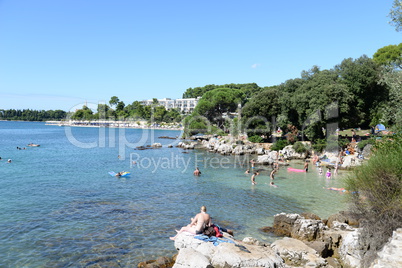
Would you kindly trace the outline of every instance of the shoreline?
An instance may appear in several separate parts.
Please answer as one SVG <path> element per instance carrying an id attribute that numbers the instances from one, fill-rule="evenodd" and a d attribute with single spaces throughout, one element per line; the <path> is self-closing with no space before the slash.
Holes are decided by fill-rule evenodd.
<path id="1" fill-rule="evenodd" d="M 120 128 L 135 129 L 158 130 L 168 130 L 183 131 L 184 129 L 183 127 L 167 126 L 146 126 L 142 124 L 138 124 L 131 121 L 128 122 L 124 121 L 70 121 L 69 122 L 65 121 L 45 121 L 45 125 L 53 126 L 68 127 L 81 127 L 104 128 Z"/>

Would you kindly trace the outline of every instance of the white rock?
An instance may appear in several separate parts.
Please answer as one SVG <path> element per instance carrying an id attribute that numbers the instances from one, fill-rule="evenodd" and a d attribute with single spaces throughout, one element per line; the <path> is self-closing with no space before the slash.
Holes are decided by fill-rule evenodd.
<path id="1" fill-rule="evenodd" d="M 322 237 L 324 230 L 326 230 L 327 229 L 324 223 L 320 220 L 304 219 L 301 218 L 296 220 L 293 226 L 291 233 L 291 237 L 294 238 L 302 240 L 311 241 L 315 240 L 318 238 Z"/>
<path id="2" fill-rule="evenodd" d="M 298 153 L 294 150 L 292 145 L 288 145 L 281 150 L 279 152 L 283 154 L 284 159 L 305 159 L 307 157 L 307 153 Z"/>
<path id="3" fill-rule="evenodd" d="M 359 248 L 359 235 L 360 229 L 354 229 L 354 231 L 350 232 L 343 232 L 342 237 L 341 244 L 339 248 L 339 254 L 341 258 L 345 265 L 349 265 L 351 267 L 361 267 L 361 259 L 362 261 L 361 252 L 358 248 Z"/>
<path id="4" fill-rule="evenodd" d="M 301 241 L 296 239 L 284 237 L 283 239 L 275 241 L 271 246 L 284 260 L 291 264 L 295 266 L 306 267 L 325 267 L 327 264 L 326 260 L 319 256 L 315 250 L 309 247 Z"/>
<path id="5" fill-rule="evenodd" d="M 379 253 L 378 251 L 378 257 L 373 263 L 370 267 L 373 268 L 398 267 L 402 267 L 402 229 L 400 228 L 393 232 L 393 236 L 390 239 L 390 240 L 383 248 Z"/>
<path id="6" fill-rule="evenodd" d="M 175 262 L 173 268 L 186 268 L 190 267 L 195 268 L 211 268 L 213 267 L 210 263 L 209 259 L 205 256 L 199 252 L 191 248 L 184 248 L 180 250 Z"/>

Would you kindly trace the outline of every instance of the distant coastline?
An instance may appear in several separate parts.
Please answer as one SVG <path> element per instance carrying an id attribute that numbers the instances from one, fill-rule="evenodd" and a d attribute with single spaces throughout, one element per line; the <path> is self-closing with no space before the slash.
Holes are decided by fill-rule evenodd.
<path id="1" fill-rule="evenodd" d="M 46 121 L 46 125 L 62 126 L 79 127 L 94 127 L 121 128 L 144 129 L 172 130 L 181 130 L 185 129 L 179 124 L 171 123 L 165 123 L 157 124 L 159 123 L 149 124 L 143 121 L 116 121 L 110 120 L 90 121 L 70 120 L 68 121 Z"/>

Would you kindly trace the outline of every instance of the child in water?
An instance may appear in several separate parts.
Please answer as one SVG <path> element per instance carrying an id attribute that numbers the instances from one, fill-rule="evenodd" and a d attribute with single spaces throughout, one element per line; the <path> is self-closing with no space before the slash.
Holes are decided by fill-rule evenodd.
<path id="1" fill-rule="evenodd" d="M 331 170 L 332 169 L 328 168 L 326 173 L 326 177 L 327 179 L 331 179 Z"/>
<path id="2" fill-rule="evenodd" d="M 318 169 L 319 169 L 319 175 L 322 175 L 323 173 L 322 167 L 320 165 Z"/>

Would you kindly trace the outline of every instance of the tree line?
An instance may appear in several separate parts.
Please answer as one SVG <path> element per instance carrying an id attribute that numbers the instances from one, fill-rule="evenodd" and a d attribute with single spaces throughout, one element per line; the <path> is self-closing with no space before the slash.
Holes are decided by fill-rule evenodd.
<path id="1" fill-rule="evenodd" d="M 25 109 L 21 110 L 11 109 L 5 110 L 7 109 L 0 109 L 0 120 L 11 120 L 34 121 L 41 121 L 56 120 L 60 120 L 65 119 L 67 114 L 65 111 L 61 110 L 37 110 Z"/>
<path id="2" fill-rule="evenodd" d="M 135 101 L 131 104 L 127 105 L 116 96 L 112 96 L 108 104 L 98 104 L 97 108 L 95 112 L 86 106 L 84 106 L 72 113 L 70 118 L 76 120 L 106 120 L 145 120 L 158 123 L 163 122 L 167 123 L 180 122 L 182 119 L 182 114 L 176 109 L 171 109 L 167 110 L 164 106 L 161 106 L 156 98 L 153 99 L 153 105 L 142 105 L 139 101 Z"/>

